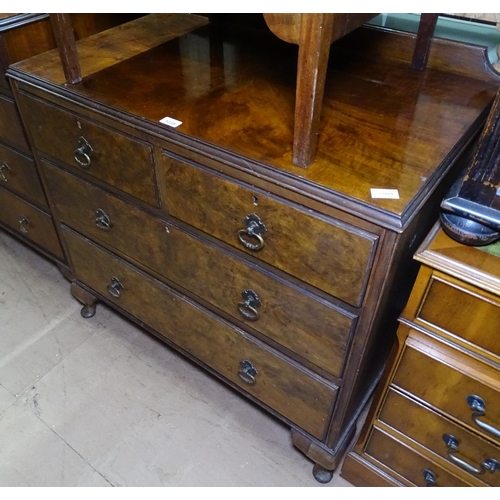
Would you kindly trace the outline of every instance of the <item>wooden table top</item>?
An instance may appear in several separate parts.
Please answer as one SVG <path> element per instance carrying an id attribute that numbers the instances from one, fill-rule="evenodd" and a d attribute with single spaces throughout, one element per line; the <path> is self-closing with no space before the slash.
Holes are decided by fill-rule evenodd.
<path id="1" fill-rule="evenodd" d="M 304 189 L 330 191 L 346 200 L 403 223 L 442 170 L 464 136 L 479 127 L 498 86 L 498 76 L 473 70 L 468 77 L 464 68 L 456 74 L 446 62 L 431 63 L 423 72 L 415 71 L 396 54 L 396 58 L 380 57 L 380 50 L 366 46 L 371 39 L 358 30 L 344 39 L 338 49 L 333 43 L 326 84 L 316 160 L 308 169 L 292 165 L 292 146 L 297 58 L 297 47 L 277 39 L 273 34 L 254 30 L 221 30 L 211 26 L 205 26 L 171 41 L 160 41 L 160 29 L 148 28 L 148 47 L 144 47 L 134 55 L 129 46 L 121 49 L 118 43 L 113 44 L 113 61 L 98 64 L 99 48 L 107 50 L 103 34 L 78 42 L 79 52 L 93 55 L 82 61 L 83 81 L 66 89 L 154 124 L 172 136 L 194 138 L 265 166 L 271 177 L 276 170 L 303 183 Z M 15 73 L 26 73 L 56 85 L 65 84 L 57 53 L 53 51 L 15 65 Z M 398 190 L 399 199 L 377 199 L 371 197 L 371 188 Z M 166 116 L 183 122 L 178 128 L 173 129 L 158 122 Z M 398 37 L 389 33 L 377 36 Z"/>

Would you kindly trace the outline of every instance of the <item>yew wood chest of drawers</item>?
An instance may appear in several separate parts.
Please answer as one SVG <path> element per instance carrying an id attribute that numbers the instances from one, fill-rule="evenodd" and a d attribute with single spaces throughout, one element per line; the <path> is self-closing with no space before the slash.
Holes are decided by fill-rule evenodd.
<path id="1" fill-rule="evenodd" d="M 38 56 L 13 66 L 9 73 L 56 221 L 56 228 L 73 273 L 72 292 L 84 305 L 82 315 L 93 316 L 97 299 L 105 301 L 291 426 L 293 443 L 315 462 L 315 476 L 327 482 L 353 435 L 357 418 L 378 380 L 394 338 L 398 316 L 405 303 L 418 267 L 411 257 L 432 224 L 441 197 L 467 158 L 497 85 L 497 75 L 480 68 L 472 78 L 430 67 L 418 86 L 409 64 L 389 57 L 376 61 L 361 56 L 346 69 L 344 48 L 332 53 L 332 80 L 327 81 L 316 161 L 306 170 L 291 162 L 296 56 L 289 45 L 263 32 L 206 26 L 207 19 L 188 15 L 151 15 L 130 24 L 127 30 L 107 32 L 78 42 L 83 82 L 67 86 L 56 53 Z M 363 30 L 358 36 L 378 39 L 389 47 L 403 47 L 411 58 L 413 38 Z M 367 75 L 379 70 L 400 86 L 397 97 Z M 370 188 L 389 188 L 393 198 L 374 198 Z M 113 47 L 113 57 L 98 59 L 93 52 Z M 454 119 L 435 120 L 435 114 Z"/>
<path id="2" fill-rule="evenodd" d="M 415 258 L 423 263 L 398 331 L 399 347 L 393 363 L 388 366 L 385 383 L 379 392 L 359 441 L 347 458 L 341 474 L 356 485 L 457 486 L 500 486 L 500 341 L 498 335 L 500 315 L 500 253 L 498 245 L 482 248 L 468 247 L 451 240 L 437 225 L 417 253 Z"/>

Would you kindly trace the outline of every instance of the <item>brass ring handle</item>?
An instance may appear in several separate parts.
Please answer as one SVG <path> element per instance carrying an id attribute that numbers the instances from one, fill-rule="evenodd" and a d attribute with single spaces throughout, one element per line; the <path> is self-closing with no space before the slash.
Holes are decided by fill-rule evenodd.
<path id="1" fill-rule="evenodd" d="M 256 381 L 255 377 L 258 372 L 250 361 L 246 360 L 242 360 L 239 364 L 240 364 L 240 371 L 239 369 L 238 374 L 239 378 L 249 385 L 255 385 Z"/>
<path id="2" fill-rule="evenodd" d="M 471 416 L 472 420 L 482 429 L 496 437 L 500 439 L 500 430 L 480 420 L 479 421 L 479 417 L 485 416 L 486 412 L 486 404 L 484 400 L 479 396 L 470 394 L 466 397 L 466 401 L 469 406 L 473 412 Z"/>
<path id="3" fill-rule="evenodd" d="M 422 472 L 423 477 L 426 483 L 426 487 L 435 487 L 437 486 L 436 481 L 436 476 L 431 470 L 427 469 L 423 469 Z"/>
<path id="4" fill-rule="evenodd" d="M 93 153 L 93 149 L 87 140 L 82 136 L 81 136 L 78 141 L 77 147 L 74 152 L 74 158 L 81 167 L 86 169 L 90 167 L 91 161 L 91 154 Z"/>
<path id="5" fill-rule="evenodd" d="M 263 304 L 254 290 L 244 290 L 241 294 L 244 300 L 244 302 L 237 303 L 237 307 L 239 311 L 247 320 L 252 321 L 256 321 L 259 317 L 259 311 L 256 309 Z"/>
<path id="6" fill-rule="evenodd" d="M 259 217 L 255 214 L 248 214 L 243 220 L 246 228 L 238 230 L 237 235 L 240 242 L 248 249 L 253 251 L 257 251 L 261 250 L 264 246 L 265 242 L 262 236 L 267 230 L 267 229 Z M 255 238 L 259 241 L 257 243 L 253 243 L 247 240 L 243 235 L 246 235 Z"/>
<path id="7" fill-rule="evenodd" d="M 8 180 L 5 174 L 7 172 L 11 169 L 10 168 L 5 162 L 2 162 L 0 165 L 0 180 L 4 182 L 8 182 Z"/>
<path id="8" fill-rule="evenodd" d="M 109 231 L 113 225 L 108 215 L 101 209 L 99 207 L 96 211 L 96 214 L 95 223 L 98 228 L 104 231 Z"/>
<path id="9" fill-rule="evenodd" d="M 28 232 L 28 228 L 27 230 L 26 225 L 30 225 L 30 222 L 28 218 L 24 215 L 20 215 L 19 220 L 20 227 L 20 231 L 25 234 L 29 233 Z"/>
<path id="10" fill-rule="evenodd" d="M 470 473 L 478 475 L 484 474 L 487 470 L 491 472 L 500 471 L 500 462 L 493 458 L 489 458 L 485 460 L 476 467 L 470 464 L 457 456 L 459 452 L 458 446 L 459 442 L 457 438 L 450 434 L 443 434 L 442 438 L 448 448 L 447 450 L 447 454 L 450 460 L 464 470 Z"/>
<path id="11" fill-rule="evenodd" d="M 107 290 L 109 294 L 116 298 L 120 298 L 122 290 L 124 289 L 124 287 L 118 278 L 112 276 L 110 285 L 108 285 Z"/>

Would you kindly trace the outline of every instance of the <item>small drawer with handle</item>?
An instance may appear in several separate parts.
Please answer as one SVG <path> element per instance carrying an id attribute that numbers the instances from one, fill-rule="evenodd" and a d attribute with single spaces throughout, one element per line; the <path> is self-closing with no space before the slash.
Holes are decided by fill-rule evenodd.
<path id="1" fill-rule="evenodd" d="M 34 203 L 48 209 L 48 207 L 40 180 L 33 160 L 25 156 L 18 153 L 11 149 L 0 144 L 0 186 L 19 194 Z"/>
<path id="2" fill-rule="evenodd" d="M 0 187 L 0 220 L 9 227 L 20 235 L 38 245 L 60 259 L 64 259 L 62 251 L 52 218 L 51 216 L 46 213 Z"/>
<path id="3" fill-rule="evenodd" d="M 19 149 L 29 151 L 29 147 L 26 140 L 22 124 L 16 108 L 15 102 L 8 97 L 0 95 L 0 141 L 4 142 L 9 145 Z"/>
<path id="4" fill-rule="evenodd" d="M 29 117 L 29 126 L 35 146 L 42 156 L 48 156 L 63 163 L 67 166 L 92 176 L 145 202 L 154 206 L 159 206 L 159 202 L 156 183 L 152 146 L 115 130 L 36 98 L 21 93 L 19 105 L 24 116 Z"/>
<path id="5" fill-rule="evenodd" d="M 454 472 L 473 476 L 491 486 L 500 486 L 500 448 L 470 431 L 408 397 L 390 388 L 379 416 L 379 420 L 400 432 L 429 450 L 447 460 L 453 467 Z"/>
<path id="6" fill-rule="evenodd" d="M 410 330 L 399 365 L 392 381 L 393 385 L 411 394 L 441 411 L 459 420 L 467 426 L 500 444 L 500 372 L 493 367 L 438 341 L 431 341 L 426 335 Z"/>

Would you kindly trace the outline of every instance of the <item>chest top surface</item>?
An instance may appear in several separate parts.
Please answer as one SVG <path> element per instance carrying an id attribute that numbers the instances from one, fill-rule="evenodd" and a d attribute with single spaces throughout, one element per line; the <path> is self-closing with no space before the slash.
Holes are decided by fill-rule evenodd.
<path id="1" fill-rule="evenodd" d="M 308 169 L 296 167 L 292 162 L 295 91 L 297 71 L 297 47 L 282 41 L 270 33 L 240 28 L 236 30 L 209 25 L 155 46 L 150 37 L 158 36 L 153 28 L 148 31 L 149 48 L 124 59 L 120 52 L 132 49 L 115 44 L 113 62 L 85 75 L 86 60 L 82 60 L 83 80 L 78 85 L 66 86 L 56 51 L 16 64 L 14 75 L 32 75 L 41 86 L 47 82 L 80 99 L 99 103 L 100 107 L 135 119 L 170 140 L 196 148 L 200 146 L 228 154 L 243 169 L 282 184 L 299 184 L 302 191 L 320 199 L 335 195 L 337 207 L 344 200 L 360 212 L 373 211 L 380 219 L 386 217 L 401 225 L 419 205 L 482 122 L 498 84 L 493 77 L 485 80 L 432 67 L 419 71 L 412 70 L 408 62 L 388 57 L 374 57 L 366 44 L 373 42 L 373 35 L 366 36 L 363 28 L 344 38 L 340 47 L 333 43 L 325 89 L 316 160 Z M 94 54 L 107 45 L 102 37 L 78 41 L 80 52 L 94 48 Z M 397 190 L 397 196 L 392 199 L 372 197 L 371 188 Z M 175 128 L 159 122 L 166 117 L 183 122 Z M 398 34 L 384 33 L 376 36 L 397 38 Z"/>

